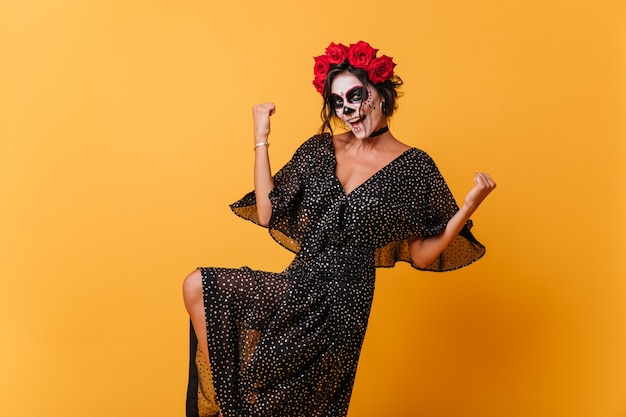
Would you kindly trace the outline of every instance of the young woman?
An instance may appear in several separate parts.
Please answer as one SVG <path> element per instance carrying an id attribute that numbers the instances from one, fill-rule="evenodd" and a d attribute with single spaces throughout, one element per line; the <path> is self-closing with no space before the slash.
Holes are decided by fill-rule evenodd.
<path id="1" fill-rule="evenodd" d="M 225 417 L 253 416 L 334 417 L 346 416 L 373 295 L 376 267 L 392 267 L 396 261 L 407 261 L 420 270 L 445 271 L 460 268 L 480 258 L 486 249 L 470 234 L 471 215 L 496 185 L 486 173 L 476 173 L 473 186 L 460 209 L 430 156 L 395 139 L 387 123 L 396 108 L 397 88 L 403 83 L 394 73 L 394 61 L 362 41 L 348 46 L 331 43 L 324 55 L 316 57 L 314 85 L 324 98 L 321 132 L 303 143 L 288 163 L 272 177 L 268 158 L 270 119 L 276 108 L 272 103 L 254 105 L 254 190 L 230 206 L 237 215 L 268 228 L 274 240 L 296 254 L 292 263 L 280 274 L 248 269 L 200 268 L 184 279 L 184 300 L 193 325 L 187 410 L 189 416 L 221 414 Z M 332 134 L 334 119 L 346 125 L 347 132 Z"/>

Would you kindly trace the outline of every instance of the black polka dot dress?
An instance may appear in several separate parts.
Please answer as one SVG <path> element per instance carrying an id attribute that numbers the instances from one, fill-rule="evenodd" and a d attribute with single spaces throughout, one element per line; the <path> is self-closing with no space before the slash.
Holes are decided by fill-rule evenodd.
<path id="1" fill-rule="evenodd" d="M 337 417 L 346 416 L 373 295 L 376 267 L 391 267 L 398 261 L 411 262 L 407 239 L 417 236 L 428 237 L 442 232 L 448 221 L 458 210 L 458 206 L 432 159 L 421 150 L 410 148 L 347 195 L 335 174 L 336 161 L 331 136 L 326 134 L 312 137 L 297 150 L 293 157 L 274 177 L 275 187 L 270 194 L 273 209 L 269 227 L 270 234 L 279 243 L 296 254 L 295 258 L 283 273 L 272 273 L 248 269 L 202 268 L 203 286 L 210 361 L 210 376 L 204 379 L 197 371 L 196 341 L 192 338 L 192 356 L 187 408 L 188 416 L 203 415 L 201 408 L 209 383 L 215 386 L 215 397 L 224 417 L 264 416 L 279 417 Z M 462 267 L 480 258 L 486 250 L 470 233 L 469 221 L 460 234 L 425 271 L 446 271 Z M 250 193 L 230 206 L 236 214 L 258 224 L 254 193 Z M 205 407 L 204 415 L 213 415 L 215 408 Z"/>

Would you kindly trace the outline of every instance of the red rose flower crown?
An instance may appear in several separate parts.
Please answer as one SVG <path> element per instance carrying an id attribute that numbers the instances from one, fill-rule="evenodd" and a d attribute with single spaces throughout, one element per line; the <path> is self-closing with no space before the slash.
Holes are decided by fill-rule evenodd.
<path id="1" fill-rule="evenodd" d="M 331 43 L 326 49 L 325 54 L 314 58 L 315 62 L 313 84 L 319 93 L 323 95 L 324 82 L 327 75 L 332 66 L 347 63 L 354 67 L 366 71 L 370 80 L 374 85 L 385 81 L 393 77 L 395 64 L 392 58 L 385 55 L 376 58 L 378 50 L 371 47 L 367 42 L 359 41 L 358 43 L 352 44 L 348 47 L 342 44 Z"/>

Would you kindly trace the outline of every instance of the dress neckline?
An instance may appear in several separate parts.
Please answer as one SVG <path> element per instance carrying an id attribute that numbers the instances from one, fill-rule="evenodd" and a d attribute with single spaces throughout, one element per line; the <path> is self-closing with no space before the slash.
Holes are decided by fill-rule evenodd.
<path id="1" fill-rule="evenodd" d="M 374 173 L 349 192 L 347 192 L 344 186 L 339 179 L 336 174 L 337 162 L 335 150 L 331 135 L 327 135 L 331 154 L 332 158 L 332 176 L 345 196 L 347 197 L 351 195 L 358 190 L 362 188 L 380 174 L 388 169 L 397 163 L 401 160 L 412 151 L 417 149 L 413 147 L 408 148 Z"/>

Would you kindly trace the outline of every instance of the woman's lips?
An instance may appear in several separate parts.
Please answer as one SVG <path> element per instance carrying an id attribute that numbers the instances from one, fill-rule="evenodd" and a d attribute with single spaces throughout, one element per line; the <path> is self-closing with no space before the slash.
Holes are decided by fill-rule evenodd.
<path id="1" fill-rule="evenodd" d="M 350 125 L 352 128 L 356 128 L 362 125 L 363 120 L 365 119 L 365 116 L 357 118 L 346 121 L 350 124 Z"/>

